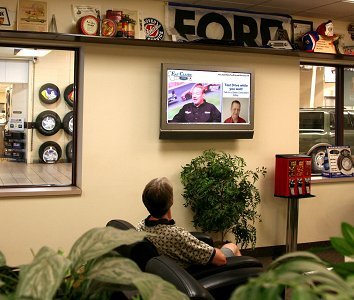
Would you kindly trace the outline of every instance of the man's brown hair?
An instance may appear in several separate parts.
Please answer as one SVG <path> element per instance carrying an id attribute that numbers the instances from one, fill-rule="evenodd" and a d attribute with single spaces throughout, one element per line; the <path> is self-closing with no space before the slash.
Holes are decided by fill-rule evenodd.
<path id="1" fill-rule="evenodd" d="M 172 186 L 166 177 L 157 178 L 153 179 L 146 185 L 144 190 L 142 194 L 142 199 L 145 206 L 151 215 L 156 218 L 160 218 L 167 213 L 169 209 L 173 203 L 173 190 Z"/>

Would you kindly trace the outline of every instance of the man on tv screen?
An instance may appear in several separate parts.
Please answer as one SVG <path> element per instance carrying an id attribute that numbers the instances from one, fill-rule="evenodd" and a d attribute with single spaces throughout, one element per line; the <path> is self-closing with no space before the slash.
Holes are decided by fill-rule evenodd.
<path id="1" fill-rule="evenodd" d="M 192 123 L 221 122 L 221 114 L 215 105 L 207 102 L 204 97 L 205 91 L 203 84 L 198 83 L 193 86 L 194 87 L 190 90 L 192 102 L 187 104 L 183 106 L 180 110 L 173 118 L 170 122 Z"/>
<path id="2" fill-rule="evenodd" d="M 231 116 L 224 121 L 224 123 L 246 123 L 246 121 L 242 118 L 239 116 L 241 109 L 241 105 L 240 101 L 236 100 L 233 100 L 231 104 Z"/>

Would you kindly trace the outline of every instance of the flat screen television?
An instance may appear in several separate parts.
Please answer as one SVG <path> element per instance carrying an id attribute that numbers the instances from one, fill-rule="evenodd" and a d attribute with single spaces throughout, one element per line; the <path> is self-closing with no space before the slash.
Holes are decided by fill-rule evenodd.
<path id="1" fill-rule="evenodd" d="M 160 130 L 160 139 L 199 139 L 203 138 L 212 139 L 253 139 L 254 123 L 254 71 L 237 68 L 211 66 L 168 64 L 162 64 L 162 80 Z"/>

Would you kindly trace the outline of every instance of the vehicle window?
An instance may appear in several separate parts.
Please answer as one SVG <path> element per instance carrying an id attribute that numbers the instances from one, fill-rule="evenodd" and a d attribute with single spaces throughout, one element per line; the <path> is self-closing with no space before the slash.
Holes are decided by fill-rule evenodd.
<path id="1" fill-rule="evenodd" d="M 324 117 L 323 113 L 319 112 L 300 112 L 300 129 L 322 130 L 324 129 Z"/>
<path id="2" fill-rule="evenodd" d="M 349 114 L 347 112 L 345 113 L 344 114 L 344 130 L 352 130 L 353 128 L 350 118 Z"/>
<path id="3" fill-rule="evenodd" d="M 330 114 L 330 130 L 335 130 L 335 115 L 332 111 Z"/>
<path id="4" fill-rule="evenodd" d="M 11 187 L 71 186 L 76 184 L 76 118 L 77 104 L 75 100 L 77 93 L 76 88 L 78 48 L 51 49 L 8 47 L 0 46 L 0 188 Z"/>

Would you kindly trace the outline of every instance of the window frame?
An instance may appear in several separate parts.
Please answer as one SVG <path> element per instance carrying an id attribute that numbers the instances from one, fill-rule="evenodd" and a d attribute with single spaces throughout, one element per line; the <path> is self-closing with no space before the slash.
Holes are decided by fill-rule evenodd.
<path id="1" fill-rule="evenodd" d="M 74 123 L 72 139 L 73 143 L 72 172 L 71 184 L 66 186 L 44 185 L 14 185 L 0 186 L 0 198 L 26 197 L 41 196 L 61 196 L 80 195 L 82 194 L 81 185 L 81 165 L 81 147 L 82 143 L 81 140 L 82 132 L 81 128 L 82 120 L 82 103 L 83 71 L 83 48 L 80 46 L 70 46 L 72 45 L 59 46 L 54 44 L 30 43 L 11 43 L 1 42 L 0 47 L 38 48 L 42 48 L 56 50 L 61 50 L 74 51 L 74 79 L 75 85 L 74 94 L 75 100 L 73 108 L 74 116 L 73 121 Z"/>
<path id="2" fill-rule="evenodd" d="M 335 100 L 334 119 L 335 123 L 334 124 L 335 128 L 333 129 L 335 133 L 335 145 L 344 145 L 344 120 L 345 116 L 344 113 L 345 109 L 344 100 L 344 70 L 347 68 L 353 68 L 353 65 L 336 63 L 334 62 L 332 63 L 307 60 L 305 61 L 300 61 L 300 65 L 307 65 L 329 67 L 334 67 L 336 72 L 335 79 Z M 329 178 L 323 177 L 320 174 L 316 175 L 313 174 L 311 180 L 312 183 L 320 183 L 339 182 L 343 182 L 354 181 L 354 177 L 333 178 Z M 350 121 L 353 121 L 352 117 Z M 352 152 L 352 157 L 354 154 Z M 300 131 L 300 125 L 299 128 Z"/>

